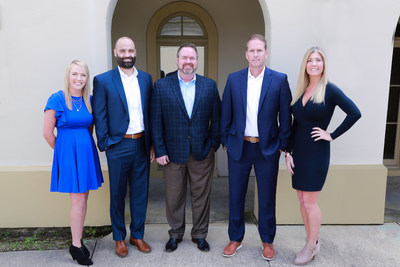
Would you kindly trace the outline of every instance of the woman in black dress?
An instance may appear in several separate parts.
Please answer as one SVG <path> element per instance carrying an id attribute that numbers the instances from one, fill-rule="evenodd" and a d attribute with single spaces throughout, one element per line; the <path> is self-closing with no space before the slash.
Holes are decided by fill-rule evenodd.
<path id="1" fill-rule="evenodd" d="M 328 172 L 330 153 L 330 142 L 348 130 L 361 116 L 359 109 L 338 87 L 328 81 L 325 54 L 319 47 L 313 47 L 307 51 L 303 59 L 301 67 L 296 91 L 292 103 L 293 122 L 290 143 L 285 154 L 287 167 L 292 177 L 292 187 L 296 189 L 300 204 L 300 208 L 307 235 L 305 247 L 296 255 L 294 263 L 298 265 L 308 264 L 318 252 L 320 247 L 318 235 L 321 224 L 321 213 L 317 202 Z M 347 115 L 343 122 L 331 134 L 326 131 L 331 120 L 335 106 L 339 106 Z"/>

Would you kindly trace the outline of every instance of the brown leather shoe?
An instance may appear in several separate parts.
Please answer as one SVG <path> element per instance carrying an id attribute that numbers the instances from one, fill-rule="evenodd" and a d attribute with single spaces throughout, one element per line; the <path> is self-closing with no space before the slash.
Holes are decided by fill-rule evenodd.
<path id="1" fill-rule="evenodd" d="M 264 242 L 262 245 L 263 250 L 262 257 L 262 258 L 266 260 L 270 260 L 270 261 L 274 259 L 275 257 L 275 252 L 273 244 L 271 243 Z"/>
<path id="2" fill-rule="evenodd" d="M 128 250 L 126 245 L 125 240 L 120 240 L 122 241 L 116 241 L 116 254 L 120 257 L 124 257 L 128 255 Z"/>
<path id="3" fill-rule="evenodd" d="M 130 238 L 130 244 L 136 246 L 139 251 L 145 253 L 150 253 L 151 251 L 151 249 L 149 245 L 142 239 L 133 239 L 131 236 Z"/>
<path id="4" fill-rule="evenodd" d="M 242 246 L 242 242 L 230 241 L 228 245 L 225 248 L 222 255 L 225 257 L 231 257 L 235 255 L 238 249 L 239 250 Z"/>

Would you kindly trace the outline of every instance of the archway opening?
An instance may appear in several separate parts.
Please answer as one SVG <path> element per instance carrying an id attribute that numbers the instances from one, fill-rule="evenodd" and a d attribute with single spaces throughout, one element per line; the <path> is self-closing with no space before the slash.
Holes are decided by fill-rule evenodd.
<path id="1" fill-rule="evenodd" d="M 384 154 L 384 163 L 388 168 L 391 173 L 396 175 L 400 175 L 400 106 L 400 17 L 395 31 L 394 37 L 394 41 L 391 74 L 388 105 L 386 127 L 385 137 Z"/>
<path id="2" fill-rule="evenodd" d="M 399 208 L 400 198 L 398 192 L 400 185 L 400 115 L 400 39 L 400 17 L 394 35 L 394 40 L 391 75 L 390 84 L 387 117 L 386 126 L 384 152 L 384 163 L 388 170 L 385 205 L 385 222 L 392 222 L 400 220 L 400 206 Z"/>
<path id="3" fill-rule="evenodd" d="M 206 76 L 208 74 L 204 67 L 207 66 L 207 57 L 205 54 L 205 50 L 207 50 L 207 40 L 206 29 L 201 26 L 201 22 L 194 18 L 192 14 L 183 14 L 177 13 L 168 18 L 165 23 L 160 25 L 160 30 L 158 31 L 157 42 L 157 50 L 159 53 L 159 62 L 158 66 L 160 69 L 160 78 L 161 78 L 176 71 L 176 66 L 175 62 L 176 56 L 176 52 L 181 44 L 189 42 L 196 44 L 198 53 L 199 62 L 198 67 L 196 72 L 201 75 Z"/>
<path id="4" fill-rule="evenodd" d="M 215 23 L 207 11 L 199 5 L 188 2 L 173 2 L 162 7 L 154 14 L 149 23 L 147 33 L 147 63 L 149 72 L 157 79 L 168 73 L 176 69 L 175 63 L 176 51 L 180 44 L 188 42 L 192 42 L 198 47 L 199 57 L 199 64 L 198 73 L 217 80 L 217 72 L 218 64 L 216 56 L 218 53 L 218 35 Z"/>
<path id="5" fill-rule="evenodd" d="M 185 40 L 191 40 L 198 45 L 204 45 L 204 74 L 217 81 L 218 89 L 221 95 L 223 91 L 227 77 L 231 73 L 247 67 L 248 63 L 245 58 L 245 43 L 249 36 L 254 33 L 266 34 L 270 42 L 270 25 L 265 25 L 265 21 L 269 21 L 268 12 L 264 1 L 254 0 L 243 1 L 239 0 L 220 0 L 216 1 L 202 0 L 183 1 L 161 0 L 140 1 L 136 0 L 117 0 L 111 21 L 111 46 L 121 36 L 131 37 L 135 42 L 137 50 L 137 57 L 136 64 L 137 68 L 149 72 L 153 77 L 153 81 L 161 77 L 160 64 L 160 47 L 157 47 L 157 40 L 165 39 L 172 40 L 170 37 L 160 36 L 160 31 L 163 25 L 171 19 L 179 16 L 192 18 L 203 31 L 203 36 L 191 34 L 192 39 L 184 35 Z M 226 154 L 220 149 L 217 154 L 217 176 L 228 176 Z M 116 66 L 115 59 L 112 66 Z M 200 43 L 202 37 L 204 44 Z"/>

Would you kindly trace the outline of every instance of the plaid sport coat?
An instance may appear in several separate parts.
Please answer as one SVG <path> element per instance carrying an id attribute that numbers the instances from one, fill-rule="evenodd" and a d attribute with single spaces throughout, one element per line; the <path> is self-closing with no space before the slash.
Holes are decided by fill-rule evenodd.
<path id="1" fill-rule="evenodd" d="M 191 152 L 195 160 L 204 160 L 212 147 L 216 152 L 220 144 L 220 116 L 221 102 L 215 81 L 206 77 L 196 74 L 195 97 L 191 119 L 188 115 L 182 95 L 177 74 L 173 74 L 155 82 L 151 104 L 151 136 L 156 158 L 161 156 L 168 155 L 170 161 L 175 163 L 182 164 L 186 163 Z"/>

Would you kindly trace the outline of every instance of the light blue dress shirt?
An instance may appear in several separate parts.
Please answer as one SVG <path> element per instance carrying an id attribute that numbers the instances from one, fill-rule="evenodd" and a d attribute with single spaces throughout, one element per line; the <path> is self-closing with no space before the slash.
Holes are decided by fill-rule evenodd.
<path id="1" fill-rule="evenodd" d="M 195 95 L 195 91 L 196 77 L 196 73 L 193 79 L 193 80 L 187 83 L 182 80 L 179 75 L 179 72 L 177 72 L 180 88 L 183 98 L 185 105 L 189 118 L 191 118 L 194 103 Z"/>

